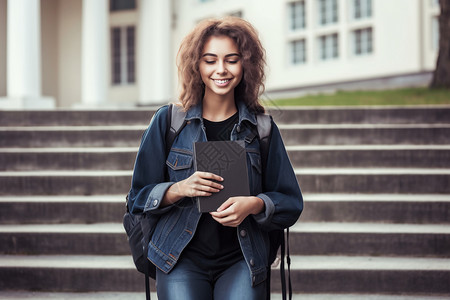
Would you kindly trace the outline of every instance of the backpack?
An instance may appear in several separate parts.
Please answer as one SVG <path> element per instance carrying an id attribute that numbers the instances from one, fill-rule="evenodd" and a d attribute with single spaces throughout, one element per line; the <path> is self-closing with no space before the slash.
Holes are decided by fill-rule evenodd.
<path id="1" fill-rule="evenodd" d="M 145 274 L 146 299 L 150 300 L 150 287 L 149 278 L 155 279 L 156 275 L 156 267 L 147 259 L 148 245 L 159 218 L 151 215 L 141 214 L 134 215 L 129 213 L 128 198 L 128 194 L 126 197 L 126 212 L 123 219 L 123 223 L 127 236 L 134 263 L 138 271 Z M 176 137 L 186 125 L 185 116 L 186 113 L 178 106 L 170 104 L 168 111 L 168 119 L 165 140 L 165 152 L 167 156 Z M 281 251 L 281 263 L 280 270 L 282 286 L 282 292 L 283 300 L 286 300 L 286 291 L 284 261 L 285 249 L 285 241 L 284 230 L 274 230 L 269 232 L 270 247 L 269 250 L 269 266 L 275 261 L 279 248 Z M 264 172 L 267 161 L 270 140 L 271 124 L 271 116 L 263 114 L 257 114 L 257 125 L 258 135 L 260 142 L 260 147 L 262 166 Z M 289 246 L 287 254 L 288 274 L 290 274 L 290 267 Z M 291 281 L 289 275 L 289 295 L 291 300 L 292 294 Z M 270 299 L 270 283 L 267 287 L 267 299 Z M 267 280 L 270 282 L 270 269 Z M 289 236 L 289 230 L 287 227 L 287 239 Z"/>

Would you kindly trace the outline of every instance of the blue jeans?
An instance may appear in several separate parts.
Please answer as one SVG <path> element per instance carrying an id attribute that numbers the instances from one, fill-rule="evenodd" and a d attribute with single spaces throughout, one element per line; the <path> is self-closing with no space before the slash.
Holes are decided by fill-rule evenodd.
<path id="1" fill-rule="evenodd" d="M 263 282 L 253 287 L 251 285 L 251 276 L 247 265 L 244 259 L 238 262 L 222 272 L 215 274 L 208 270 L 203 270 L 196 266 L 193 262 L 188 259 L 180 259 L 177 264 L 170 273 L 166 274 L 157 268 L 156 279 L 158 300 L 240 300 L 262 300 L 266 299 L 266 282 Z"/>

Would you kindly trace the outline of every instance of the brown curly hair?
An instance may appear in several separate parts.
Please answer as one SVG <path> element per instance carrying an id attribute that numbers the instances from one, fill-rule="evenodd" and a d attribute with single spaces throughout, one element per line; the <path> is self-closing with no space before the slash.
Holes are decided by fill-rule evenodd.
<path id="1" fill-rule="evenodd" d="M 199 69 L 199 64 L 204 46 L 208 39 L 212 36 L 228 36 L 234 40 L 242 57 L 243 75 L 242 80 L 235 89 L 235 99 L 238 101 L 244 101 L 251 112 L 258 113 L 264 113 L 264 108 L 259 101 L 259 96 L 263 93 L 265 76 L 264 70 L 265 64 L 265 51 L 259 39 L 258 34 L 254 27 L 249 22 L 237 17 L 227 17 L 220 19 L 210 19 L 202 21 L 185 37 L 180 46 L 177 57 L 178 76 L 181 84 L 180 101 L 186 111 L 203 99 L 204 93 L 204 86 Z"/>

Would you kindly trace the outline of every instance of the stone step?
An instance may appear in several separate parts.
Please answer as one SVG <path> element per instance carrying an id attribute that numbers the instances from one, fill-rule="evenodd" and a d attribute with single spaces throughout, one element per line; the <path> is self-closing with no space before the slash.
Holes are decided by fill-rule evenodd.
<path id="1" fill-rule="evenodd" d="M 0 224 L 79 224 L 108 223 L 117 222 L 122 219 L 126 210 L 125 203 L 126 194 L 108 195 L 82 196 L 50 196 L 46 195 L 40 196 L 0 196 Z"/>
<path id="2" fill-rule="evenodd" d="M 344 255 L 397 256 L 409 256 L 450 257 L 450 228 L 449 224 L 430 225 L 402 224 L 358 223 L 315 223 L 299 222 L 290 228 L 290 250 L 292 254 L 303 255 Z"/>
<path id="3" fill-rule="evenodd" d="M 450 144 L 450 126 L 447 124 L 402 124 L 398 125 L 384 124 L 310 124 L 304 125 L 295 124 L 291 125 L 281 125 L 279 126 L 285 145 L 378 145 L 383 144 L 402 145 L 437 145 Z"/>
<path id="4" fill-rule="evenodd" d="M 279 126 L 283 138 L 286 145 L 362 145 L 399 144 L 436 145 L 450 144 L 450 124 L 402 124 L 398 125 L 370 124 L 292 124 Z M 62 126 L 56 127 L 52 126 L 40 127 L 0 127 L 0 148 L 39 147 L 138 147 L 142 135 L 147 126 L 133 125 L 127 126 Z"/>
<path id="5" fill-rule="evenodd" d="M 0 290 L 0 299 L 9 300 L 21 300 L 25 299 L 42 300 L 54 299 L 75 300 L 95 300 L 99 299 L 120 300 L 126 299 L 129 300 L 141 300 L 145 298 L 144 292 L 99 292 L 83 293 L 39 292 L 13 291 L 1 292 Z M 448 296 L 399 295 L 365 294 L 299 294 L 293 294 L 292 299 L 295 300 L 357 300 L 422 300 L 448 300 Z M 281 293 L 271 293 L 271 300 L 282 300 L 282 296 Z M 151 299 L 158 299 L 156 293 L 157 292 L 151 292 Z"/>
<path id="6" fill-rule="evenodd" d="M 438 224 L 450 223 L 450 195 L 428 194 L 317 194 L 304 193 L 305 209 L 301 216 L 300 222 L 346 222 L 355 223 L 359 222 L 380 223 Z M 54 224 L 71 223 L 76 224 L 109 223 L 121 220 L 125 212 L 125 193 L 116 195 L 74 196 L 0 196 L 0 224 Z"/>
<path id="7" fill-rule="evenodd" d="M 399 168 L 304 168 L 302 169 L 295 169 L 296 175 L 301 188 L 309 193 L 360 193 L 364 194 L 377 193 L 391 193 L 422 194 L 426 193 L 433 194 L 450 194 L 450 169 Z"/>
<path id="8" fill-rule="evenodd" d="M 426 123 L 450 123 L 450 106 L 423 106 L 397 107 L 387 106 L 379 107 L 371 106 L 369 107 L 269 107 L 267 113 L 271 114 L 277 123 L 300 124 L 316 123 L 320 124 L 364 123 L 405 124 Z M 40 111 L 0 111 L 0 126 L 76 126 L 117 125 L 147 125 L 158 107 L 112 110 L 62 110 Z"/>
<path id="9" fill-rule="evenodd" d="M 375 166 L 380 167 L 450 168 L 450 145 L 356 145 L 332 146 L 322 145 L 320 146 L 287 146 L 288 154 L 294 167 L 300 168 L 323 167 L 371 167 Z M 57 170 L 132 170 L 137 152 L 137 147 L 101 147 L 99 148 L 0 148 L 0 171 Z"/>
<path id="10" fill-rule="evenodd" d="M 450 169 L 400 168 L 305 168 L 295 170 L 300 186 L 303 190 L 312 193 L 380 193 L 408 193 L 415 194 L 419 193 L 442 194 L 450 194 Z M 0 172 L 0 185 L 4 188 L 0 189 L 0 195 L 92 195 L 125 194 L 129 192 L 132 171 L 15 171 L 11 172 Z"/>
<path id="11" fill-rule="evenodd" d="M 312 168 L 317 167 L 336 168 L 345 167 L 343 168 L 374 167 L 388 167 L 392 168 L 397 167 L 428 168 L 446 168 L 450 167 L 450 145 L 321 145 L 319 146 L 287 146 L 288 154 L 290 158 L 292 165 L 297 168 Z"/>
<path id="12" fill-rule="evenodd" d="M 138 149 L 137 147 L 126 147 L 122 148 L 116 147 L 90 148 L 0 148 L 0 171 L 58 170 L 132 170 Z"/>
<path id="13" fill-rule="evenodd" d="M 301 215 L 300 222 L 370 222 L 398 223 L 421 224 L 446 224 L 450 223 L 450 195 L 428 194 L 335 194 L 308 194 L 303 194 L 304 198 L 305 208 Z"/>
<path id="14" fill-rule="evenodd" d="M 443 225 L 387 224 L 361 223 L 311 223 L 301 222 L 290 228 L 290 250 L 292 254 L 305 255 L 353 255 L 450 257 L 450 228 L 447 224 Z M 98 224 L 15 225 L 0 225 L 0 254 L 53 255 L 125 255 L 130 253 L 122 223 L 104 223 Z"/>
<path id="15" fill-rule="evenodd" d="M 369 294 L 374 293 L 397 294 L 424 294 L 430 296 L 450 295 L 450 260 L 442 258 L 404 258 L 357 256 L 353 257 L 339 256 L 291 256 L 292 261 L 291 274 L 294 293 L 336 293 Z M 106 291 L 123 292 L 138 292 L 144 289 L 142 275 L 135 270 L 131 257 L 127 256 L 10 256 L 0 256 L 0 291 L 31 291 L 35 290 L 59 292 L 102 292 Z M 278 269 L 272 269 L 272 292 L 279 293 L 281 288 Z M 154 281 L 151 286 L 154 290 Z"/>

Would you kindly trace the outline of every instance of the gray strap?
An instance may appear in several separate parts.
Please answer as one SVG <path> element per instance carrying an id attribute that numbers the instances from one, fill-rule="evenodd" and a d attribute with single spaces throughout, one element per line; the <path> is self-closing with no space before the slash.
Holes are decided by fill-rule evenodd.
<path id="1" fill-rule="evenodd" d="M 183 125 L 185 121 L 186 113 L 183 109 L 183 108 L 177 105 L 173 104 L 171 114 L 172 112 L 171 119 L 171 126 L 170 130 L 174 133 L 177 133 Z"/>
<path id="2" fill-rule="evenodd" d="M 269 137 L 271 129 L 271 119 L 270 115 L 264 114 L 258 114 L 256 115 L 257 121 L 257 128 L 260 140 L 263 140 Z"/>

